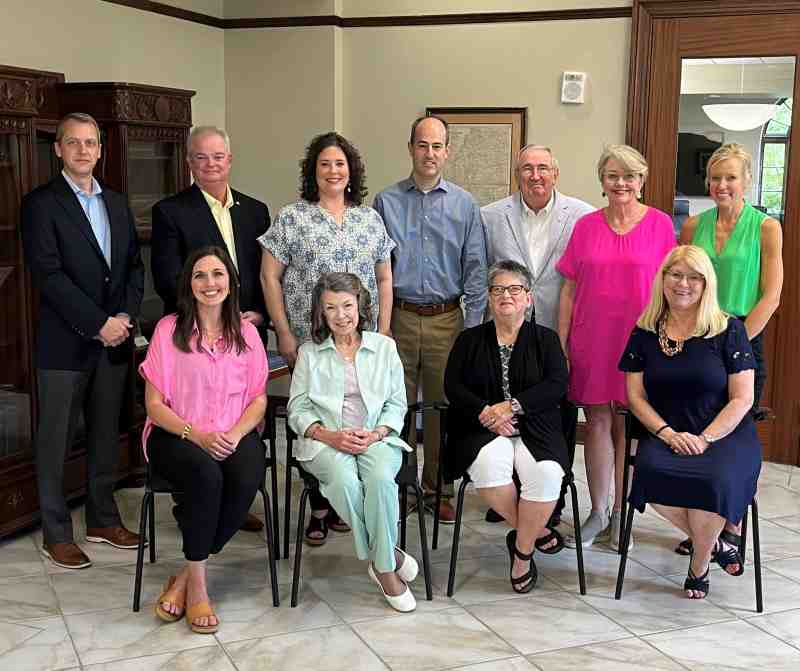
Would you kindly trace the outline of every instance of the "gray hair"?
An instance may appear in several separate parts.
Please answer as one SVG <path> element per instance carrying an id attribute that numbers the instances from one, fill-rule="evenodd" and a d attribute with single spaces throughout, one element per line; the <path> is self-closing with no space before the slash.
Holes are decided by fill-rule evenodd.
<path id="1" fill-rule="evenodd" d="M 216 135 L 222 139 L 225 145 L 226 152 L 230 154 L 231 148 L 230 138 L 225 130 L 215 126 L 209 125 L 202 126 L 195 126 L 189 134 L 187 141 L 187 154 L 191 156 L 192 150 L 192 143 L 196 138 L 207 135 Z"/>
<path id="2" fill-rule="evenodd" d="M 517 154 L 515 164 L 517 172 L 519 170 L 520 160 L 524 152 L 528 150 L 533 149 L 544 151 L 549 154 L 552 165 L 555 170 L 559 170 L 559 163 L 552 150 L 549 146 L 533 143 L 529 143 L 522 147 Z"/>
<path id="3" fill-rule="evenodd" d="M 533 276 L 526 266 L 512 260 L 501 260 L 492 264 L 488 270 L 488 283 L 490 287 L 493 283 L 496 276 L 502 273 L 508 273 L 516 275 L 522 280 L 526 289 L 530 290 L 533 284 Z"/>
<path id="4" fill-rule="evenodd" d="M 66 124 L 71 121 L 93 125 L 97 133 L 98 142 L 101 142 L 101 134 L 99 126 L 96 120 L 90 115 L 86 113 L 73 112 L 65 115 L 59 122 L 57 126 L 55 142 L 60 142 L 63 137 Z"/>
<path id="5" fill-rule="evenodd" d="M 372 318 L 370 293 L 365 288 L 357 275 L 344 272 L 333 272 L 322 275 L 317 282 L 312 293 L 311 322 L 311 334 L 313 342 L 320 344 L 330 336 L 331 332 L 323 314 L 322 295 L 325 291 L 340 293 L 347 293 L 357 298 L 359 319 L 357 329 L 360 334 L 365 327 L 371 324 Z"/>
<path id="6" fill-rule="evenodd" d="M 604 170 L 608 161 L 613 159 L 619 162 L 623 167 L 626 170 L 641 177 L 642 183 L 646 181 L 648 173 L 648 165 L 646 160 L 640 152 L 631 146 L 622 144 L 612 144 L 605 147 L 598 161 L 597 168 L 598 178 L 602 185 Z"/>

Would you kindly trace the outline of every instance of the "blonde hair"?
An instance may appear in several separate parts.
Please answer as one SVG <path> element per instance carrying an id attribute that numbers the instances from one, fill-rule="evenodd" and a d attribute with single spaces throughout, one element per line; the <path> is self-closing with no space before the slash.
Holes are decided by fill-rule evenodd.
<path id="1" fill-rule="evenodd" d="M 710 179 L 712 168 L 723 161 L 735 159 L 740 162 L 742 175 L 744 179 L 746 188 L 750 186 L 752 182 L 752 158 L 749 152 L 740 143 L 726 143 L 713 152 L 707 164 L 706 169 L 705 183 L 707 190 L 710 186 Z"/>
<path id="2" fill-rule="evenodd" d="M 705 285 L 698 310 L 695 328 L 690 337 L 701 337 L 710 338 L 724 331 L 727 327 L 729 315 L 720 309 L 717 298 L 717 278 L 709 257 L 703 249 L 694 245 L 682 245 L 673 249 L 663 261 L 654 279 L 649 303 L 637 322 L 637 326 L 645 330 L 657 333 L 659 322 L 669 313 L 669 306 L 664 296 L 664 275 L 677 263 L 682 262 L 689 266 L 692 271 L 702 275 L 705 280 Z"/>
<path id="3" fill-rule="evenodd" d="M 612 144 L 606 146 L 601 155 L 598 161 L 597 168 L 598 178 L 602 185 L 604 168 L 608 161 L 613 159 L 619 162 L 623 166 L 625 170 L 640 176 L 643 184 L 645 182 L 649 171 L 647 162 L 642 154 L 637 150 L 630 146 L 622 144 Z"/>

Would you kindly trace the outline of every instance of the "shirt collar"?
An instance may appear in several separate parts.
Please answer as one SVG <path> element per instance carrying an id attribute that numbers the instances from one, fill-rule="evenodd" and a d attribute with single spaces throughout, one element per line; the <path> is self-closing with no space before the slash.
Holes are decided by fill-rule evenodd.
<path id="1" fill-rule="evenodd" d="M 361 344 L 359 349 L 364 349 L 372 352 L 376 351 L 377 345 L 373 336 L 375 335 L 371 332 L 365 331 L 361 333 Z M 321 343 L 317 346 L 317 350 L 320 351 L 331 349 L 335 349 L 335 345 L 331 334 Z"/>
<path id="2" fill-rule="evenodd" d="M 552 211 L 556 200 L 556 190 L 554 189 L 548 202 L 543 208 L 536 212 L 529 207 L 522 196 L 521 191 L 519 196 L 523 211 L 525 216 L 548 217 Z"/>
<path id="3" fill-rule="evenodd" d="M 210 207 L 219 206 L 223 207 L 225 209 L 230 209 L 233 205 L 233 199 L 231 190 L 229 184 L 226 188 L 226 199 L 224 203 L 222 203 L 213 196 L 201 188 L 199 187 L 206 201 Z"/>
<path id="4" fill-rule="evenodd" d="M 415 189 L 423 193 L 417 186 L 413 178 L 410 176 L 401 182 L 401 187 L 405 192 Z M 429 191 L 441 190 L 447 193 L 450 189 L 450 185 L 444 178 L 440 178 L 438 184 Z"/>
<path id="5" fill-rule="evenodd" d="M 96 178 L 92 177 L 92 191 L 89 195 L 79 187 L 69 176 L 65 170 L 62 170 L 62 175 L 70 187 L 76 195 L 91 196 L 96 196 L 102 193 L 102 188 Z"/>

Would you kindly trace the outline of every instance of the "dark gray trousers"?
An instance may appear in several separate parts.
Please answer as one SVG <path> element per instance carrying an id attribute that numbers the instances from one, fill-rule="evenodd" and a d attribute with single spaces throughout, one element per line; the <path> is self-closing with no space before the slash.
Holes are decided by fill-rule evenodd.
<path id="1" fill-rule="evenodd" d="M 113 495 L 119 452 L 119 431 L 120 413 L 128 367 L 124 364 L 111 365 L 104 350 L 93 369 L 84 371 L 37 369 L 39 412 L 39 421 L 34 443 L 37 477 L 44 541 L 49 544 L 74 541 L 71 515 L 67 505 L 64 490 L 64 468 L 67 451 L 73 442 L 79 414 L 83 410 L 86 429 L 87 465 L 87 495 L 85 511 L 87 527 L 112 527 L 121 525 L 120 515 Z"/>

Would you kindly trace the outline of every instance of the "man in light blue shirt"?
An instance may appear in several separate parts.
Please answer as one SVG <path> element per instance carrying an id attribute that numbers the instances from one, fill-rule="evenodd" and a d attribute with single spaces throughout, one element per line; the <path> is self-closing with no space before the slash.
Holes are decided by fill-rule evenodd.
<path id="1" fill-rule="evenodd" d="M 416 403 L 418 385 L 421 377 L 424 403 L 444 401 L 443 376 L 449 352 L 457 335 L 463 328 L 480 324 L 486 307 L 486 243 L 478 205 L 468 192 L 441 177 L 448 157 L 449 134 L 446 121 L 432 116 L 418 118 L 412 126 L 408 148 L 412 163 L 412 176 L 387 188 L 375 197 L 374 207 L 383 218 L 389 235 L 398 245 L 392 253 L 394 302 L 391 327 L 404 368 L 408 404 Z M 425 415 L 423 488 L 429 494 L 435 490 L 439 458 L 439 413 L 430 412 Z M 451 504 L 445 499 L 439 512 L 441 523 L 453 523 L 455 516 Z M 452 497 L 452 487 L 447 487 L 446 498 Z M 413 431 L 409 441 L 414 445 L 416 439 Z"/>

